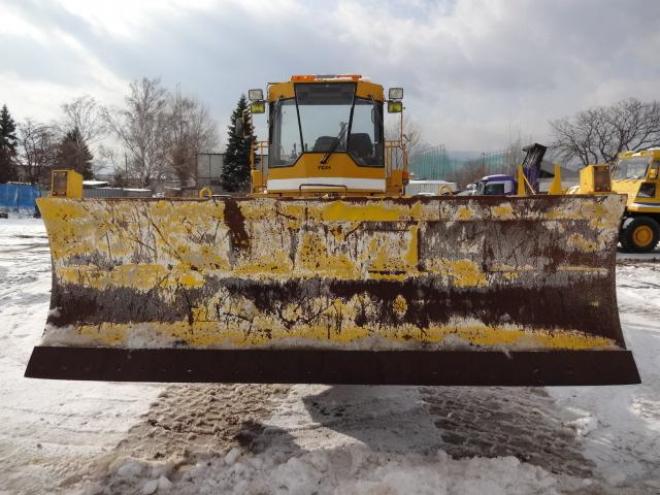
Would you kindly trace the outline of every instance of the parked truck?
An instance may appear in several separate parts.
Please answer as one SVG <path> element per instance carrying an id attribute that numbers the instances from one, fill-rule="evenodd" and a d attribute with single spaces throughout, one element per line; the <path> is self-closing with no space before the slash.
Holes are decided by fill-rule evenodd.
<path id="1" fill-rule="evenodd" d="M 538 194 L 539 190 L 539 179 L 541 171 L 541 166 L 547 147 L 537 143 L 534 143 L 522 149 L 526 153 L 523 162 L 518 168 L 517 177 L 505 174 L 495 174 L 482 177 L 473 187 L 468 187 L 468 192 L 464 195 L 494 195 L 498 196 L 507 195 L 519 195 Z M 557 194 L 561 191 L 551 191 Z"/>
<path id="2" fill-rule="evenodd" d="M 641 151 L 626 151 L 619 154 L 616 162 L 612 165 L 604 164 L 589 165 L 580 171 L 580 185 L 569 191 L 576 194 L 605 194 L 613 192 L 627 195 L 626 206 L 621 221 L 619 240 L 624 251 L 633 252 L 648 252 L 654 250 L 660 240 L 660 148 L 652 148 Z"/>

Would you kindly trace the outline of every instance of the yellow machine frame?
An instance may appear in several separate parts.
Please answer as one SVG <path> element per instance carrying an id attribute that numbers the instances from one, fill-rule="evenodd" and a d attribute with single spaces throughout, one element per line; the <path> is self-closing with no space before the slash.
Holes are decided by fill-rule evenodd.
<path id="1" fill-rule="evenodd" d="M 276 197 L 287 196 L 317 196 L 321 193 L 331 195 L 354 196 L 402 196 L 409 178 L 406 139 L 403 133 L 403 105 L 397 109 L 400 116 L 400 130 L 398 140 L 385 140 L 384 166 L 358 166 L 347 152 L 336 152 L 327 164 L 320 164 L 320 160 L 324 153 L 302 153 L 294 164 L 286 167 L 267 168 L 267 157 L 264 153 L 268 142 L 258 141 L 254 143 L 251 156 L 251 167 L 252 193 L 256 195 Z M 357 85 L 355 96 L 379 102 L 385 102 L 383 87 L 356 75 L 331 76 L 299 75 L 291 77 L 290 81 L 273 83 L 268 83 L 266 100 L 270 105 L 281 99 L 295 97 L 295 83 L 313 84 L 321 84 L 345 82 L 353 82 Z M 377 191 L 371 189 L 328 184 L 334 178 L 348 178 L 369 181 L 384 181 L 384 189 Z M 308 179 L 309 183 L 287 189 L 274 191 L 268 188 L 268 180 L 290 181 L 294 183 L 296 179 Z M 314 184 L 315 178 L 324 185 Z"/>

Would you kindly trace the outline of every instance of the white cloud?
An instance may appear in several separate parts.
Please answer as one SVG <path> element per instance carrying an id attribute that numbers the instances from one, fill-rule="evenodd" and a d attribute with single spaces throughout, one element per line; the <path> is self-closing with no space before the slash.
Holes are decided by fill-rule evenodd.
<path id="1" fill-rule="evenodd" d="M 27 37 L 42 42 L 46 41 L 46 35 L 42 32 L 28 20 L 25 19 L 14 10 L 7 5 L 0 4 L 0 19 L 2 20 L 0 23 L 0 37 Z"/>
<path id="2" fill-rule="evenodd" d="M 548 139 L 547 121 L 593 105 L 606 104 L 628 96 L 649 99 L 658 97 L 660 70 L 656 60 L 660 45 L 656 22 L 660 15 L 660 3 L 641 0 L 520 0 L 368 1 L 343 0 L 336 4 L 319 1 L 274 0 L 270 2 L 228 0 L 223 2 L 178 0 L 137 2 L 133 0 L 98 1 L 70 0 L 47 4 L 18 0 L 0 7 L 0 16 L 11 12 L 11 22 L 0 29 L 0 42 L 14 52 L 25 52 L 0 65 L 2 96 L 16 114 L 55 115 L 63 97 L 88 92 L 100 100 L 119 101 L 129 79 L 161 75 L 168 86 L 176 85 L 207 102 L 223 129 L 240 92 L 296 73 L 327 72 L 369 74 L 375 82 L 406 87 L 406 107 L 429 141 L 457 149 L 498 149 L 517 131 L 543 141 Z M 38 61 L 40 44 L 50 60 Z"/>

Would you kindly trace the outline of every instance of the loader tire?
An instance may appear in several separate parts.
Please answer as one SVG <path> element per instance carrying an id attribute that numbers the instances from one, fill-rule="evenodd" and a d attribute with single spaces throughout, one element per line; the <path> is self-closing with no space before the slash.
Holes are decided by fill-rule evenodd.
<path id="1" fill-rule="evenodd" d="M 646 216 L 640 216 L 638 217 L 632 217 L 625 219 L 622 225 L 620 236 L 620 240 L 623 250 L 627 252 L 635 252 L 640 253 L 652 251 L 658 243 L 660 236 L 660 226 L 657 221 L 650 217 Z"/>

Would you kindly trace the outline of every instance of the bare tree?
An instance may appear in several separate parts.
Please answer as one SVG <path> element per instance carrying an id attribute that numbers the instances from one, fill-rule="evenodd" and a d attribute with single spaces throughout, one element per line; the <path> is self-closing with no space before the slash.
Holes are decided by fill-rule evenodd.
<path id="1" fill-rule="evenodd" d="M 178 92 L 169 98 L 164 139 L 164 145 L 166 149 L 166 159 L 169 166 L 176 175 L 182 187 L 190 185 L 191 179 L 196 179 L 196 172 L 197 156 L 201 151 L 213 149 L 218 143 L 217 125 L 211 118 L 207 109 L 195 99 L 183 96 Z"/>
<path id="2" fill-rule="evenodd" d="M 462 166 L 455 169 L 453 173 L 449 174 L 447 179 L 457 183 L 459 189 L 465 189 L 468 184 L 475 183 L 488 174 L 488 168 L 482 159 L 476 159 L 474 160 L 466 161 Z"/>
<path id="3" fill-rule="evenodd" d="M 199 152 L 212 149 L 217 145 L 218 139 L 217 126 L 205 106 L 195 99 L 183 95 L 178 91 L 172 94 L 162 87 L 159 79 L 143 79 L 132 82 L 123 109 L 105 110 L 104 115 L 107 126 L 120 141 L 126 154 L 124 171 L 121 175 L 123 181 L 133 179 L 143 186 L 148 186 L 153 182 L 176 177 L 182 187 L 188 186 L 196 176 L 196 159 Z M 110 163 L 116 166 L 115 157 L 110 153 L 101 154 L 104 165 Z"/>
<path id="4" fill-rule="evenodd" d="M 385 128 L 385 137 L 389 140 L 398 140 L 402 134 L 407 147 L 408 155 L 411 157 L 417 154 L 427 151 L 431 146 L 423 140 L 423 134 L 418 124 L 412 119 L 405 117 L 403 123 L 403 131 L 401 134 L 401 125 L 399 120 L 387 124 Z"/>
<path id="5" fill-rule="evenodd" d="M 130 177 L 136 179 L 143 186 L 148 186 L 155 179 L 162 179 L 167 169 L 166 150 L 164 144 L 164 139 L 167 123 L 168 91 L 160 85 L 160 80 L 144 78 L 130 83 L 129 95 L 125 99 L 125 107 L 121 109 L 109 110 L 104 111 L 105 121 L 113 134 L 119 139 L 127 154 L 129 173 Z"/>
<path id="6" fill-rule="evenodd" d="M 554 136 L 553 153 L 564 161 L 578 160 L 582 165 L 603 162 L 613 162 L 620 151 L 635 150 L 660 145 L 660 104 L 655 101 L 644 103 L 632 97 L 610 106 L 602 106 L 579 112 L 573 118 L 564 118 L 550 122 Z"/>
<path id="7" fill-rule="evenodd" d="M 117 167 L 119 162 L 117 155 L 116 150 L 108 146 L 99 143 L 96 150 L 95 158 L 92 164 L 93 174 L 94 172 L 95 177 L 109 169 L 114 171 Z"/>
<path id="8" fill-rule="evenodd" d="M 58 148 L 58 133 L 54 127 L 34 122 L 27 118 L 19 127 L 20 160 L 24 173 L 24 179 L 32 184 L 41 184 L 47 187 L 49 178 L 49 172 L 55 162 Z"/>
<path id="9" fill-rule="evenodd" d="M 63 131 L 66 132 L 77 128 L 80 133 L 82 140 L 89 144 L 93 144 L 107 133 L 107 128 L 106 121 L 103 117 L 103 112 L 102 107 L 98 104 L 94 98 L 88 95 L 84 95 L 62 105 L 62 109 L 64 116 L 62 124 Z"/>
<path id="10" fill-rule="evenodd" d="M 526 153 L 523 148 L 534 143 L 533 139 L 531 135 L 523 135 L 519 133 L 515 138 L 510 138 L 509 142 L 503 151 L 503 164 L 500 172 L 512 175 L 515 175 L 517 167 L 523 163 Z"/>

